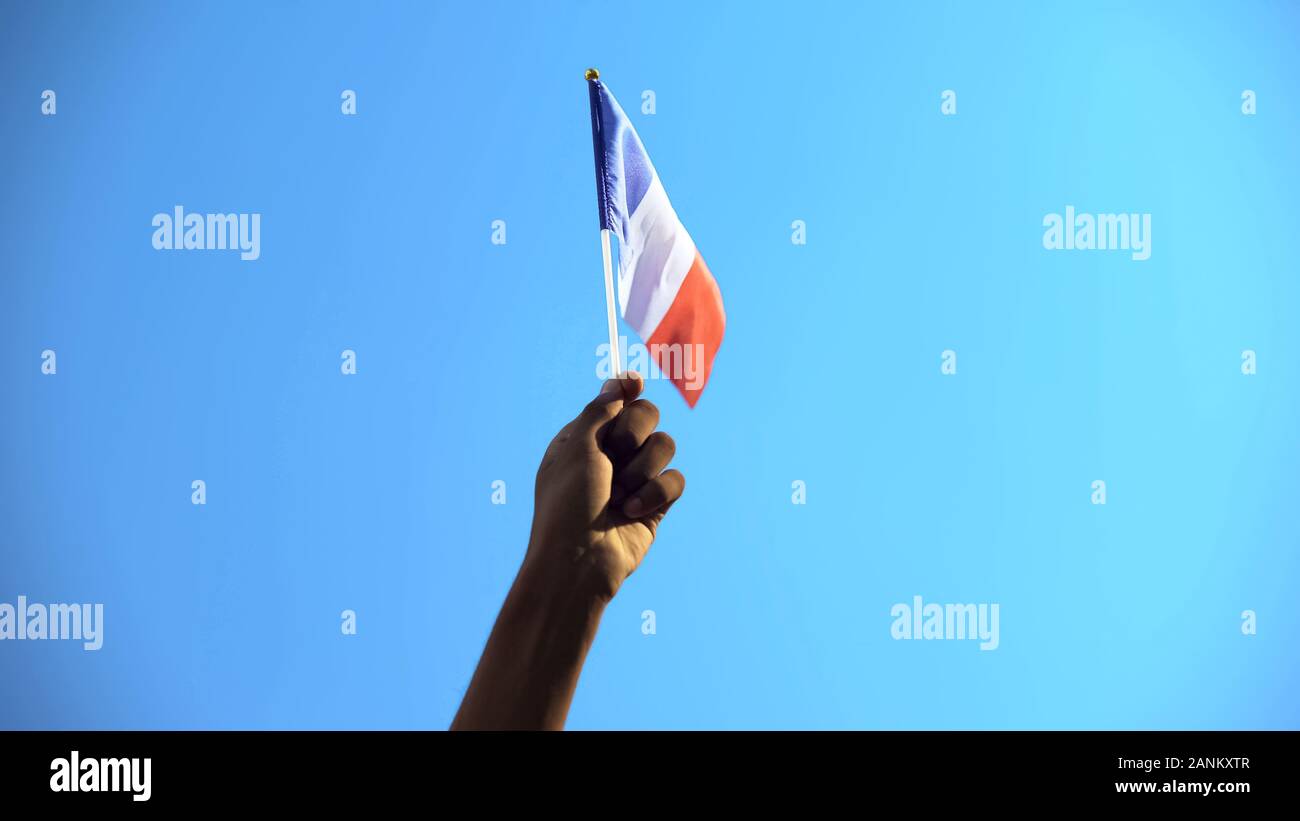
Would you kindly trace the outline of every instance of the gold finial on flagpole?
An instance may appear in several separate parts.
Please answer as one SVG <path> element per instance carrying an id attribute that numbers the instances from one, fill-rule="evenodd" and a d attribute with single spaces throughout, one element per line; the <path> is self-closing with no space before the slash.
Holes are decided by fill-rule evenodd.
<path id="1" fill-rule="evenodd" d="M 588 68 L 585 73 L 585 79 L 589 81 L 599 79 L 599 71 L 595 68 Z"/>

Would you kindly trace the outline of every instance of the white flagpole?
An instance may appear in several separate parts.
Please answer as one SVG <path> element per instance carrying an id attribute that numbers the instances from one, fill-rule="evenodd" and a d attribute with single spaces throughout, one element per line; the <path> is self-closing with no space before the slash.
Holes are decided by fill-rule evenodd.
<path id="1" fill-rule="evenodd" d="M 612 267 L 610 232 L 608 228 L 600 231 L 604 272 L 605 292 L 607 305 L 608 327 L 610 346 L 611 378 L 617 378 L 622 376 L 622 370 L 620 356 Z"/>
<path id="2" fill-rule="evenodd" d="M 603 172 L 603 150 L 599 112 L 600 104 L 598 97 L 599 71 L 594 68 L 588 68 L 583 76 L 588 84 L 591 107 L 593 146 L 595 152 L 598 198 L 601 211 L 601 239 L 611 365 L 610 378 L 620 378 L 623 374 L 620 352 L 612 262 L 610 231 L 608 227 L 607 203 L 605 199 Z"/>

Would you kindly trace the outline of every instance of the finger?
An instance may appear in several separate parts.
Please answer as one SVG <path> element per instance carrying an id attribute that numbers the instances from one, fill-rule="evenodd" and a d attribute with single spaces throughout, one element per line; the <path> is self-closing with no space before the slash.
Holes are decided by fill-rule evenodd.
<path id="1" fill-rule="evenodd" d="M 590 436 L 604 429 L 607 424 L 618 416 L 626 403 L 635 399 L 643 390 L 643 382 L 639 374 L 633 371 L 605 382 L 599 395 L 589 403 L 572 423 L 572 433 Z"/>
<path id="2" fill-rule="evenodd" d="M 622 513 L 630 519 L 636 519 L 651 515 L 673 503 L 682 495 L 686 482 L 680 471 L 673 469 L 666 471 L 645 484 L 622 505 Z"/>
<path id="3" fill-rule="evenodd" d="M 654 404 L 645 399 L 639 399 L 626 404 L 606 433 L 603 444 L 605 450 L 615 464 L 619 465 L 632 459 L 656 428 L 660 418 L 660 413 Z M 652 475 L 658 475 L 657 469 Z"/>
<path id="4" fill-rule="evenodd" d="M 615 479 L 615 485 L 627 493 L 634 493 L 644 485 L 658 476 L 668 465 L 675 453 L 675 442 L 669 434 L 658 431 L 651 434 L 627 464 L 620 470 Z"/>

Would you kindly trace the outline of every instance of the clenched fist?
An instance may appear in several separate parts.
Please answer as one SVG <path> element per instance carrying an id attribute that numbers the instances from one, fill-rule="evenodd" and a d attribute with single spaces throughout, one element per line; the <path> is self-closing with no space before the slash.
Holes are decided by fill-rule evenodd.
<path id="1" fill-rule="evenodd" d="M 644 383 L 634 371 L 621 379 L 611 379 L 579 415 L 557 434 L 544 454 L 537 476 L 533 525 L 523 572 L 560 578 L 566 574 L 579 589 L 609 600 L 644 558 L 667 511 L 682 494 L 686 481 L 678 470 L 666 469 L 675 452 L 675 443 L 667 433 L 656 431 L 660 411 L 646 399 L 638 399 Z"/>

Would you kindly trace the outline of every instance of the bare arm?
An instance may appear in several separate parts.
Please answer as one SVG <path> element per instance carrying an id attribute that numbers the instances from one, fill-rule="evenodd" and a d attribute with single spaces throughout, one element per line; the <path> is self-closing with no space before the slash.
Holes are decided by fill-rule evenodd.
<path id="1" fill-rule="evenodd" d="M 684 477 L 676 470 L 664 470 L 676 450 L 670 436 L 654 430 L 660 414 L 652 403 L 636 399 L 643 387 L 639 376 L 632 374 L 606 383 L 601 394 L 556 436 L 545 453 L 537 477 L 534 519 L 527 554 L 502 607 L 451 729 L 562 729 L 587 652 L 595 637 L 605 606 L 644 557 L 667 510 L 684 490 Z"/>

